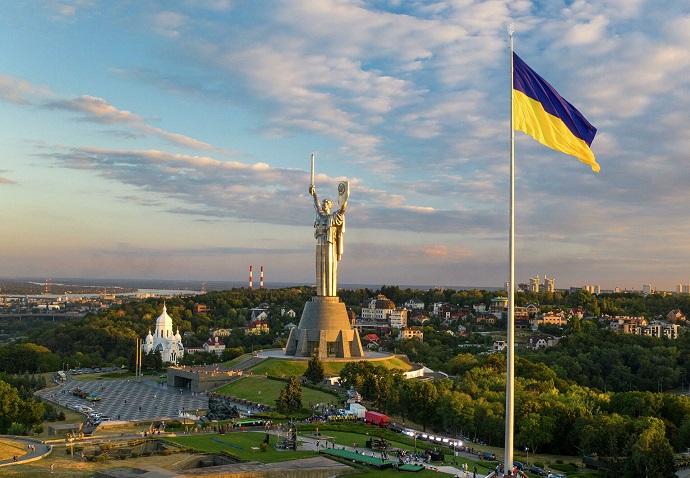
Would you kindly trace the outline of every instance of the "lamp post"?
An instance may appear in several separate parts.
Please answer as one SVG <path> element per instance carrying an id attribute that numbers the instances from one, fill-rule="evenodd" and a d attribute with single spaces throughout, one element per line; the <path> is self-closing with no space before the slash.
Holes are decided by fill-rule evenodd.
<path id="1" fill-rule="evenodd" d="M 525 447 L 525 449 L 527 456 L 526 461 L 527 467 L 529 464 L 529 448 L 527 447 Z"/>

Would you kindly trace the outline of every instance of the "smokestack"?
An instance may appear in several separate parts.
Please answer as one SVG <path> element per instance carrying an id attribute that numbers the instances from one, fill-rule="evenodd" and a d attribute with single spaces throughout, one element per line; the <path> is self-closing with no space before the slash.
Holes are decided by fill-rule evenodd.
<path id="1" fill-rule="evenodd" d="M 264 288 L 264 268 L 265 267 L 261 266 L 260 273 L 260 290 L 263 290 Z"/>
<path id="2" fill-rule="evenodd" d="M 253 288 L 253 269 L 251 265 L 249 268 L 249 290 L 252 290 Z"/>

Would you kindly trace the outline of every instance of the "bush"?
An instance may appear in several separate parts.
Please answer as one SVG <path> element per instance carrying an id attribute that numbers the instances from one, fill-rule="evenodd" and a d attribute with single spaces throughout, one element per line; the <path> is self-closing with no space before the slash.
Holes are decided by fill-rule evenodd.
<path id="1" fill-rule="evenodd" d="M 268 448 L 268 445 L 264 442 L 262 442 L 259 446 L 261 452 L 266 452 Z"/>
<path id="2" fill-rule="evenodd" d="M 10 426 L 7 431 L 8 436 L 9 435 L 16 435 L 20 436 L 23 435 L 25 429 L 24 425 L 20 424 L 21 423 L 12 422 Z"/>

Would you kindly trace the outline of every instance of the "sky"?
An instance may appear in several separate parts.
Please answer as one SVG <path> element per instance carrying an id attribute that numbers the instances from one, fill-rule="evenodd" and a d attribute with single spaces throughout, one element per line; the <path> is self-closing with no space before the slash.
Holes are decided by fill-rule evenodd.
<path id="1" fill-rule="evenodd" d="M 509 24 L 514 24 L 514 51 L 599 129 L 591 147 L 602 170 L 598 174 L 572 157 L 543 146 L 520 131 L 515 133 L 515 276 L 518 283 L 537 276 L 554 278 L 557 289 L 599 284 L 602 288 L 641 289 L 644 283 L 665 291 L 690 282 L 690 167 L 690 3 L 676 0 L 444 0 L 289 0 L 283 1 L 211 0 L 109 1 L 87 0 L 3 0 L 0 21 L 0 227 L 0 277 L 72 277 L 207 280 L 246 280 L 250 264 L 256 273 L 264 265 L 266 281 L 314 284 L 313 200 L 309 194 L 310 156 L 315 155 L 315 187 L 320 198 L 336 198 L 338 181 L 350 181 L 344 253 L 339 264 L 339 284 L 362 284 L 501 287 L 508 279 L 510 135 L 510 85 Z"/>

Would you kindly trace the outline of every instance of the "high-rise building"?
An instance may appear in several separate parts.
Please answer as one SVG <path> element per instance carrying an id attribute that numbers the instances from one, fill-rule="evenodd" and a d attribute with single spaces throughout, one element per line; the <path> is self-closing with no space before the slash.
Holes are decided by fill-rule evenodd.
<path id="1" fill-rule="evenodd" d="M 539 277 L 535 277 L 537 278 L 530 278 L 529 285 L 529 291 L 532 292 L 539 292 Z"/>

